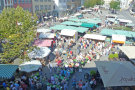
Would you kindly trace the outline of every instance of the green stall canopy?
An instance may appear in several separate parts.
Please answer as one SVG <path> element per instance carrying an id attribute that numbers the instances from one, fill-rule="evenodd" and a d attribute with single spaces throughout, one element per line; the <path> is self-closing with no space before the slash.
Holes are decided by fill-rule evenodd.
<path id="1" fill-rule="evenodd" d="M 89 30 L 89 28 L 79 27 L 70 26 L 60 25 L 56 25 L 52 27 L 49 29 L 54 30 L 61 30 L 66 29 L 75 30 L 80 33 L 83 33 Z"/>
<path id="2" fill-rule="evenodd" d="M 92 28 L 95 27 L 93 26 L 98 27 L 98 25 L 91 23 L 82 23 L 81 26 L 83 27 Z"/>
<path id="3" fill-rule="evenodd" d="M 120 30 L 106 29 L 102 29 L 102 31 L 100 33 L 103 35 L 112 36 L 112 34 L 121 35 L 125 35 L 127 37 L 131 37 L 129 38 L 135 37 L 135 32 L 128 31 Z"/>
<path id="4" fill-rule="evenodd" d="M 16 71 L 18 67 L 18 65 L 14 65 L 4 64 L 0 64 L 0 80 L 9 79 L 11 78 Z"/>
<path id="5" fill-rule="evenodd" d="M 82 23 L 78 22 L 66 21 L 60 24 L 66 25 L 75 26 L 81 26 Z"/>

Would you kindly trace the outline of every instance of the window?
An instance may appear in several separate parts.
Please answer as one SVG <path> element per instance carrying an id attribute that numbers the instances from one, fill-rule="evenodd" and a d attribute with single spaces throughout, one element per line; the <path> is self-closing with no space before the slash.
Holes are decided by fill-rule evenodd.
<path id="1" fill-rule="evenodd" d="M 43 2 L 43 0 L 40 0 L 40 2 Z"/>
<path id="2" fill-rule="evenodd" d="M 24 0 L 22 0 L 22 3 L 24 3 Z"/>
<path id="3" fill-rule="evenodd" d="M 46 2 L 47 2 L 47 0 L 43 0 Z"/>
<path id="4" fill-rule="evenodd" d="M 19 5 L 21 2 L 21 0 L 18 0 Z"/>
<path id="5" fill-rule="evenodd" d="M 29 12 L 31 12 L 31 8 L 29 8 Z"/>
<path id="6" fill-rule="evenodd" d="M 51 10 L 51 5 L 48 5 L 48 10 Z"/>
<path id="7" fill-rule="evenodd" d="M 42 4 L 41 6 L 40 4 L 40 10 L 43 10 L 44 9 Z"/>
<path id="8" fill-rule="evenodd" d="M 35 11 L 38 11 L 39 10 L 39 6 L 37 4 L 35 7 Z"/>
<path id="9" fill-rule="evenodd" d="M 38 0 L 35 0 L 35 2 L 38 2 Z"/>
<path id="10" fill-rule="evenodd" d="M 45 10 L 47 10 L 47 5 L 43 6 L 45 7 Z"/>
<path id="11" fill-rule="evenodd" d="M 33 1 L 29 0 L 29 4 L 30 3 Z"/>
<path id="12" fill-rule="evenodd" d="M 51 0 L 48 0 L 48 2 L 51 2 Z"/>
<path id="13" fill-rule="evenodd" d="M 17 0 L 14 0 L 15 5 L 17 2 Z"/>

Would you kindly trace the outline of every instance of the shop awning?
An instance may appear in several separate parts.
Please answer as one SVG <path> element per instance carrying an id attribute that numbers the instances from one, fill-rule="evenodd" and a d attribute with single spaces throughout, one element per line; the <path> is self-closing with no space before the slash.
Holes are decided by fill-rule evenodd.
<path id="1" fill-rule="evenodd" d="M 97 67 L 99 72 L 104 85 L 104 87 L 108 87 L 119 86 L 134 86 L 135 84 L 135 66 L 129 62 L 127 61 L 95 61 L 96 67 Z"/>
<path id="2" fill-rule="evenodd" d="M 123 53 L 124 51 L 125 55 L 128 55 L 126 56 L 130 59 L 135 59 L 135 53 L 134 55 L 135 51 L 135 46 L 119 46 L 119 48 Z"/>
<path id="3" fill-rule="evenodd" d="M 16 71 L 18 67 L 18 65 L 14 65 L 4 64 L 0 64 L 0 80 L 9 79 L 11 78 Z"/>

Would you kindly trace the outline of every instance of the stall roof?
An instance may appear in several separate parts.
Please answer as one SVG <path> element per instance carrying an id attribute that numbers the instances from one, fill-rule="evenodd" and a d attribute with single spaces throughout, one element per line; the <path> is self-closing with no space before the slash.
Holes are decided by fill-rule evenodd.
<path id="1" fill-rule="evenodd" d="M 42 32 L 44 33 L 51 32 L 51 31 L 52 30 L 43 28 L 39 28 L 38 27 L 37 32 L 43 33 Z"/>
<path id="2" fill-rule="evenodd" d="M 55 34 L 53 33 L 40 33 L 39 38 L 54 38 L 55 36 Z"/>
<path id="3" fill-rule="evenodd" d="M 98 27 L 98 25 L 91 23 L 82 23 L 81 25 L 82 27 L 93 28 L 94 26 Z"/>
<path id="4" fill-rule="evenodd" d="M 34 46 L 43 47 L 50 47 L 52 43 L 53 40 L 35 40 L 34 45 Z"/>
<path id="5" fill-rule="evenodd" d="M 85 33 L 84 38 L 87 38 L 97 40 L 103 40 L 103 42 L 106 38 L 106 36 L 99 35 L 95 34 L 86 34 Z"/>
<path id="6" fill-rule="evenodd" d="M 66 29 L 75 30 L 80 33 L 84 33 L 84 32 L 88 31 L 89 28 L 80 27 L 68 26 L 61 25 L 57 25 L 55 26 L 50 28 L 50 29 L 57 30 L 61 30 Z"/>
<path id="7" fill-rule="evenodd" d="M 71 21 L 78 22 L 91 23 L 96 24 L 101 23 L 101 20 L 98 18 L 86 19 L 81 19 L 75 18 L 71 18 L 67 20 Z"/>
<path id="8" fill-rule="evenodd" d="M 77 31 L 68 29 L 65 29 L 61 30 L 61 31 L 60 35 L 69 36 L 74 36 Z"/>
<path id="9" fill-rule="evenodd" d="M 100 33 L 103 35 L 112 36 L 112 34 L 121 35 L 125 35 L 127 37 L 135 37 L 135 32 L 128 31 L 120 30 L 106 29 L 102 29 L 102 31 Z"/>
<path id="10" fill-rule="evenodd" d="M 126 54 L 129 59 L 135 59 L 135 53 L 134 55 L 135 47 L 135 46 L 119 46 L 119 49 Z"/>
<path id="11" fill-rule="evenodd" d="M 76 22 L 66 21 L 60 24 L 66 25 L 77 26 L 81 26 L 82 23 Z"/>
<path id="12" fill-rule="evenodd" d="M 28 72 L 28 73 L 33 71 L 37 71 L 38 69 L 42 67 L 42 65 L 40 61 L 38 60 L 31 60 L 33 61 L 24 62 L 23 64 L 19 65 L 19 70 L 21 71 Z"/>
<path id="13" fill-rule="evenodd" d="M 113 34 L 112 36 L 112 40 L 120 41 L 124 41 L 125 43 L 126 39 L 126 36 L 124 35 L 117 35 Z"/>
<path id="14" fill-rule="evenodd" d="M 96 67 L 97 67 L 102 79 L 104 86 L 104 87 L 119 86 L 134 86 L 135 84 L 135 79 L 134 81 L 135 75 L 134 76 L 135 72 L 135 66 L 129 62 L 127 61 L 95 61 Z"/>
<path id="15" fill-rule="evenodd" d="M 38 47 L 40 48 L 35 48 L 32 52 L 28 53 L 29 58 L 32 58 L 30 59 L 35 58 L 43 58 L 49 55 L 51 51 L 48 47 Z"/>
<path id="16" fill-rule="evenodd" d="M 123 19 L 118 19 L 119 23 L 120 22 L 132 23 L 132 21 L 131 20 Z"/>
<path id="17" fill-rule="evenodd" d="M 11 78 L 16 71 L 18 67 L 18 65 L 14 65 L 4 64 L 0 64 L 0 80 L 9 79 Z"/>

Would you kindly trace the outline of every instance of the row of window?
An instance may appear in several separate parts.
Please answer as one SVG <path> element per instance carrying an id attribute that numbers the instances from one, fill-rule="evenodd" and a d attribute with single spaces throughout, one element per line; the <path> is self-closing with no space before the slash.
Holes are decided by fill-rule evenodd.
<path id="1" fill-rule="evenodd" d="M 27 11 L 32 12 L 32 8 L 23 8 L 25 10 L 29 10 Z"/>
<path id="2" fill-rule="evenodd" d="M 42 10 L 51 10 L 51 5 L 39 5 L 41 6 L 37 5 L 35 7 L 35 11 Z"/>
<path id="3" fill-rule="evenodd" d="M 32 3 L 32 0 L 14 0 L 14 3 L 20 3 L 18 4 L 23 3 Z"/>
<path id="4" fill-rule="evenodd" d="M 38 1 L 43 2 L 51 2 L 53 0 L 35 0 L 35 2 L 40 2 Z"/>

